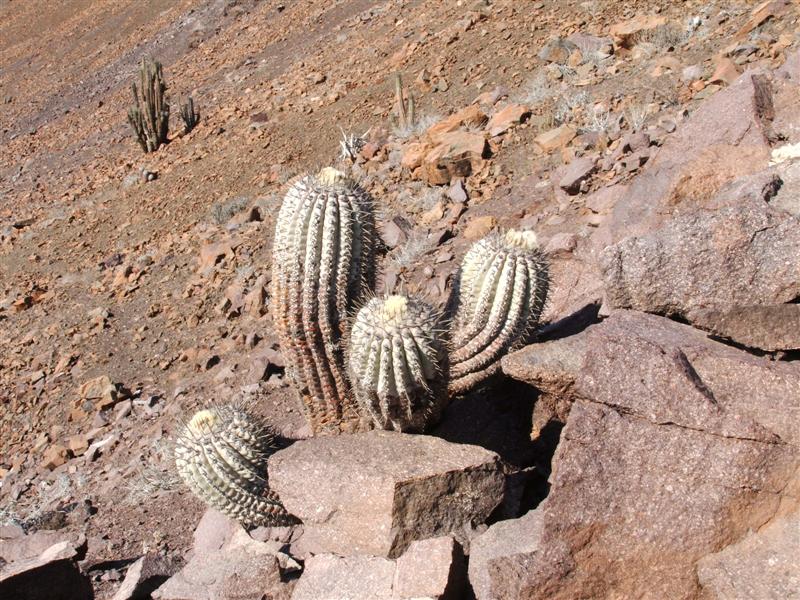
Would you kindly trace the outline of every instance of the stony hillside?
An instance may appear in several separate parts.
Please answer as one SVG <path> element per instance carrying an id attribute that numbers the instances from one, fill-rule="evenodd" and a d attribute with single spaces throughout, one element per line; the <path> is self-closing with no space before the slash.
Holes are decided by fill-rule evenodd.
<path id="1" fill-rule="evenodd" d="M 491 1 L 62 0 L 0 3 L 0 451 L 0 598 L 670 598 L 797 598 L 800 578 L 791 558 L 800 552 L 797 410 L 800 403 L 800 61 L 798 9 L 790 0 L 713 2 Z M 413 294 L 445 311 L 462 258 L 473 243 L 496 231 L 533 229 L 549 266 L 550 291 L 538 331 L 478 388 L 452 394 L 440 420 L 423 435 L 375 432 L 317 437 L 305 421 L 274 322 L 273 235 L 282 198 L 297 177 L 332 164 L 374 197 L 380 238 L 377 294 Z M 174 468 L 174 440 L 196 410 L 233 402 L 268 422 L 286 447 L 269 459 L 269 485 L 297 521 L 288 526 L 246 528 L 206 507 L 184 485 Z M 172 111 L 169 143 L 146 155 L 137 143 L 126 116 L 143 56 L 162 62 Z M 184 133 L 178 107 L 191 95 L 201 114 L 197 127 Z M 404 98 L 414 97 L 414 119 L 398 124 L 397 73 Z M 358 137 L 353 154 L 342 153 L 341 140 Z"/>

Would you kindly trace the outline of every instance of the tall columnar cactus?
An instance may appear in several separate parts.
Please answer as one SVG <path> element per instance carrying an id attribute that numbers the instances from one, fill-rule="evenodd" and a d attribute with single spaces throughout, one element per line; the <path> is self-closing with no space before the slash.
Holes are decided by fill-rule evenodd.
<path id="1" fill-rule="evenodd" d="M 170 109 L 166 93 L 167 87 L 163 77 L 162 66 L 158 61 L 142 58 L 140 70 L 140 89 L 132 82 L 131 87 L 135 105 L 128 109 L 128 119 L 144 152 L 153 152 L 167 142 L 168 137 Z"/>
<path id="2" fill-rule="evenodd" d="M 447 350 L 439 315 L 428 305 L 420 301 L 393 294 L 385 299 L 373 298 L 359 310 L 353 325 L 348 350 L 350 377 L 362 413 L 371 416 L 375 424 L 383 429 L 401 431 L 422 431 L 426 426 L 438 420 L 448 401 L 446 378 Z"/>
<path id="3" fill-rule="evenodd" d="M 241 409 L 231 406 L 221 406 L 197 412 L 183 428 L 176 441 L 174 451 L 177 471 L 191 490 L 207 504 L 245 524 L 258 525 L 279 525 L 291 523 L 294 519 L 285 510 L 277 495 L 268 488 L 267 460 L 274 451 L 273 439 L 266 427 Z"/>
<path id="4" fill-rule="evenodd" d="M 499 370 L 499 359 L 507 352 L 524 343 L 527 335 L 537 324 L 546 301 L 549 284 L 548 265 L 539 249 L 535 232 L 510 230 L 504 234 L 493 234 L 475 243 L 467 253 L 462 263 L 458 281 L 454 289 L 456 305 L 452 337 L 453 351 L 450 356 L 450 392 L 462 394 Z"/>
<path id="5" fill-rule="evenodd" d="M 318 175 L 305 177 L 294 184 L 286 195 L 278 215 L 274 243 L 272 272 L 274 319 L 287 364 L 287 372 L 299 390 L 307 418 L 314 432 L 357 429 L 359 416 L 347 381 L 342 341 L 347 329 L 347 315 L 359 306 L 374 286 L 376 237 L 372 201 L 367 193 L 342 173 L 326 167 Z"/>

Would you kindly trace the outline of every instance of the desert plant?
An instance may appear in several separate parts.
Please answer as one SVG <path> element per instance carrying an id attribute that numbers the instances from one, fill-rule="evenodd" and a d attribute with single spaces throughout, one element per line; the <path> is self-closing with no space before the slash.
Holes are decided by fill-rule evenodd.
<path id="1" fill-rule="evenodd" d="M 340 140 L 340 159 L 355 162 L 358 155 L 365 145 L 366 144 L 365 137 L 367 133 L 358 136 L 354 134 L 347 134 L 341 126 L 342 140 Z"/>
<path id="2" fill-rule="evenodd" d="M 137 88 L 136 83 L 132 83 L 131 87 L 135 105 L 128 109 L 128 119 L 133 129 L 138 141 L 144 152 L 153 152 L 168 141 L 169 118 L 170 110 L 168 100 L 165 94 L 167 89 L 163 76 L 162 65 L 157 61 L 143 57 L 140 68 L 140 88 Z"/>
<path id="3" fill-rule="evenodd" d="M 185 102 L 180 105 L 180 114 L 184 124 L 183 134 L 187 134 L 193 130 L 200 120 L 200 114 L 199 110 L 195 108 L 193 99 L 190 95 Z"/>
<path id="4" fill-rule="evenodd" d="M 535 232 L 511 230 L 503 234 L 493 234 L 475 243 L 464 257 L 452 297 L 455 305 L 455 312 L 452 330 L 452 352 L 450 356 L 450 392 L 462 394 L 498 371 L 500 358 L 509 351 L 526 342 L 527 335 L 537 324 L 546 300 L 549 284 L 547 261 L 539 250 Z"/>
<path id="5" fill-rule="evenodd" d="M 393 295 L 386 298 L 373 298 L 362 307 L 355 318 L 348 347 L 350 377 L 356 397 L 363 414 L 371 416 L 375 425 L 382 429 L 401 431 L 422 431 L 429 424 L 438 420 L 448 400 L 446 377 L 447 350 L 440 315 L 424 302 L 398 295 Z"/>
<path id="6" fill-rule="evenodd" d="M 293 519 L 286 511 L 275 493 L 268 488 L 267 460 L 275 449 L 270 431 L 258 420 L 239 407 L 225 405 L 199 411 L 182 428 L 175 443 L 174 454 L 176 469 L 183 480 L 192 491 L 207 504 L 244 524 L 253 525 L 279 525 L 291 523 Z"/>
<path id="7" fill-rule="evenodd" d="M 412 130 L 416 122 L 415 117 L 415 103 L 413 95 L 406 93 L 404 89 L 401 74 L 395 73 L 395 113 L 392 118 L 392 124 L 394 128 L 403 131 Z"/>
<path id="8" fill-rule="evenodd" d="M 315 434 L 325 430 L 358 429 L 359 416 L 349 388 L 341 344 L 347 329 L 347 315 L 362 303 L 368 292 L 374 288 L 376 235 L 372 199 L 365 191 L 341 172 L 326 167 L 316 175 L 298 180 L 287 192 L 278 215 L 274 241 L 272 274 L 273 288 L 274 320 L 287 364 L 287 374 L 299 390 L 306 416 Z"/>

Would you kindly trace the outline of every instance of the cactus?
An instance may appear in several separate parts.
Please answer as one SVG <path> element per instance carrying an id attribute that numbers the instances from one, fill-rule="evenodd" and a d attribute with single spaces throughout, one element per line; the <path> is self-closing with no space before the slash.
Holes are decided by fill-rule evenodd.
<path id="1" fill-rule="evenodd" d="M 402 431 L 422 431 L 425 426 L 438 420 L 448 400 L 446 378 L 447 350 L 440 324 L 440 315 L 423 302 L 393 294 L 385 299 L 373 298 L 358 312 L 353 325 L 348 350 L 350 377 L 362 414 L 371 416 L 375 424 L 383 429 Z"/>
<path id="2" fill-rule="evenodd" d="M 128 119 L 144 152 L 152 152 L 156 150 L 162 145 L 167 143 L 170 108 L 165 94 L 167 87 L 163 77 L 162 66 L 159 62 L 148 59 L 142 58 L 140 72 L 141 88 L 137 89 L 135 82 L 131 84 L 135 105 L 128 110 Z"/>
<path id="3" fill-rule="evenodd" d="M 198 411 L 183 428 L 177 439 L 174 450 L 176 467 L 180 476 L 192 491 L 207 504 L 244 524 L 253 525 L 279 525 L 291 523 L 294 519 L 286 511 L 275 493 L 268 488 L 267 460 L 274 451 L 273 438 L 266 427 L 241 409 L 233 406 L 222 406 Z"/>
<path id="4" fill-rule="evenodd" d="M 537 324 L 545 303 L 549 285 L 548 266 L 539 249 L 535 232 L 510 230 L 505 235 L 493 234 L 475 243 L 464 258 L 454 291 L 456 305 L 453 329 L 453 351 L 450 356 L 450 392 L 463 393 L 498 371 L 501 356 L 525 342 L 527 335 Z"/>
<path id="5" fill-rule="evenodd" d="M 401 75 L 395 72 L 395 109 L 396 115 L 392 115 L 392 123 L 395 128 L 404 131 L 409 131 L 416 125 L 415 108 L 415 103 L 413 95 L 405 93 Z"/>
<path id="6" fill-rule="evenodd" d="M 184 124 L 183 134 L 187 134 L 192 131 L 199 121 L 200 116 L 199 110 L 195 108 L 192 97 L 190 95 L 186 101 L 180 105 L 180 114 Z"/>
<path id="7" fill-rule="evenodd" d="M 306 177 L 296 182 L 288 191 L 278 214 L 274 243 L 272 276 L 275 324 L 287 364 L 287 374 L 299 390 L 306 416 L 314 433 L 339 429 L 351 430 L 359 427 L 359 418 L 346 376 L 344 353 L 340 345 L 347 330 L 347 314 L 362 303 L 368 291 L 374 287 L 376 237 L 372 201 L 367 193 L 342 173 L 327 167 L 317 175 Z"/>

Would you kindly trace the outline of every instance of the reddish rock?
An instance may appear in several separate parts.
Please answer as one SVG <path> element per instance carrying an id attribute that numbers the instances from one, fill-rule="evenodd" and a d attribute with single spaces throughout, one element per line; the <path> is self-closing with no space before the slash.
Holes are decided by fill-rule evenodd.
<path id="1" fill-rule="evenodd" d="M 577 134 L 574 128 L 566 124 L 540 134 L 533 141 L 539 149 L 546 153 L 565 147 Z"/>
<path id="2" fill-rule="evenodd" d="M 559 187 L 569 194 L 574 195 L 580 192 L 582 184 L 597 170 L 596 157 L 588 156 L 574 159 L 565 169 L 559 181 Z"/>
<path id="3" fill-rule="evenodd" d="M 444 133 L 437 136 L 438 145 L 425 155 L 422 164 L 423 179 L 430 185 L 440 185 L 449 183 L 453 178 L 469 176 L 472 172 L 481 168 L 488 153 L 488 144 L 482 134 L 471 133 L 458 131 L 450 133 Z"/>
<path id="4" fill-rule="evenodd" d="M 473 103 L 442 120 L 430 127 L 426 132 L 427 137 L 435 143 L 439 143 L 447 140 L 442 138 L 442 134 L 457 132 L 459 129 L 469 127 L 481 127 L 487 122 L 487 117 L 478 104 Z"/>
<path id="5" fill-rule="evenodd" d="M 489 135 L 493 137 L 501 134 L 524 121 L 531 113 L 530 109 L 525 106 L 518 104 L 509 104 L 494 114 L 491 118 L 486 126 Z"/>
<path id="6" fill-rule="evenodd" d="M 393 600 L 393 584 L 395 569 L 395 562 L 386 558 L 371 556 L 339 556 L 332 554 L 317 554 L 306 561 L 304 573 L 297 584 L 291 600 L 318 600 L 326 598 L 346 598 L 350 600 Z"/>
<path id="7" fill-rule="evenodd" d="M 652 15 L 640 15 L 632 19 L 612 25 L 609 31 L 616 47 L 631 48 L 637 41 L 637 39 L 643 32 L 655 29 L 666 24 L 666 19 L 664 16 Z"/>
<path id="8" fill-rule="evenodd" d="M 370 433 L 302 440 L 270 457 L 269 482 L 289 511 L 304 522 L 303 545 L 318 552 L 334 552 L 345 555 L 366 554 L 394 557 L 400 555 L 412 541 L 462 531 L 465 523 L 482 523 L 502 499 L 504 483 L 496 454 L 476 446 L 453 444 L 435 437 L 375 431 Z"/>
<path id="9" fill-rule="evenodd" d="M 467 240 L 472 241 L 476 241 L 484 237 L 497 226 L 497 221 L 495 217 L 488 215 L 485 216 L 475 217 L 470 220 L 464 230 L 463 236 Z"/>
<path id="10" fill-rule="evenodd" d="M 708 82 L 711 83 L 723 83 L 727 85 L 734 83 L 739 76 L 740 72 L 737 66 L 730 58 L 723 57 L 717 60 L 714 71 Z"/>
<path id="11" fill-rule="evenodd" d="M 401 160 L 401 166 L 412 171 L 421 165 L 426 154 L 431 151 L 431 146 L 426 142 L 412 142 L 407 144 L 403 148 L 403 152 Z"/>

